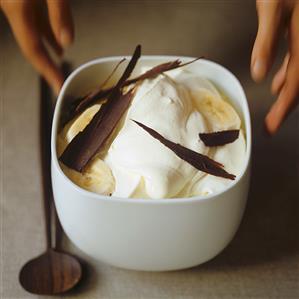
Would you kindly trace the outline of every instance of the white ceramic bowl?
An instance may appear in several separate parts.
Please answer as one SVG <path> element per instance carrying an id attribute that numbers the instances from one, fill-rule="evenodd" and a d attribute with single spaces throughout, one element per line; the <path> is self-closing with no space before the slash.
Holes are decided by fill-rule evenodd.
<path id="1" fill-rule="evenodd" d="M 52 152 L 52 179 L 55 202 L 60 220 L 67 235 L 82 251 L 98 260 L 118 267 L 130 269 L 156 271 L 174 270 L 195 266 L 207 261 L 215 256 L 225 248 L 234 236 L 242 218 L 247 199 L 250 173 L 251 137 L 251 125 L 246 96 L 239 82 L 234 75 L 220 65 L 207 60 L 200 60 L 186 67 L 209 79 L 229 97 L 243 119 L 246 133 L 247 151 L 243 169 L 233 185 L 219 193 L 208 196 L 202 196 L 187 198 L 153 200 L 145 199 L 128 199 L 102 196 L 82 189 L 76 185 L 66 177 L 59 165 L 56 152 L 56 138 L 59 127 L 63 102 L 68 101 L 69 95 L 77 96 L 83 94 L 104 80 L 115 65 L 123 57 L 109 57 L 94 60 L 81 66 L 70 75 L 62 87 L 55 110 L 53 123 L 51 148 Z M 152 66 L 179 58 L 171 56 L 144 56 L 139 60 L 136 72 L 140 71 L 140 66 Z M 125 63 L 114 76 L 116 79 L 125 67 Z M 190 61 L 192 57 L 178 57 L 183 61 Z"/>

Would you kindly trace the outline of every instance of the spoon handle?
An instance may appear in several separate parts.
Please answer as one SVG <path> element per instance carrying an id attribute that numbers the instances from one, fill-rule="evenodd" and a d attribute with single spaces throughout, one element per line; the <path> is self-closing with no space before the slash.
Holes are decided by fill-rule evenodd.
<path id="1" fill-rule="evenodd" d="M 45 227 L 46 237 L 46 243 L 47 249 L 51 249 L 51 202 L 52 196 L 51 173 L 51 141 L 52 111 L 51 91 L 48 85 L 42 77 L 39 78 L 40 92 L 40 113 L 39 126 L 40 154 L 41 162 L 42 194 L 44 210 Z"/>
<path id="2" fill-rule="evenodd" d="M 58 217 L 54 201 L 52 196 L 52 206 L 54 215 L 55 223 L 54 234 L 55 240 L 52 240 L 56 242 L 55 243 L 51 245 L 53 246 L 55 250 L 61 251 L 62 249 L 61 242 L 62 244 L 63 230 L 61 224 Z M 70 73 L 71 73 L 72 67 L 71 63 L 68 61 L 63 61 L 61 65 L 61 69 L 65 78 L 67 78 Z"/>

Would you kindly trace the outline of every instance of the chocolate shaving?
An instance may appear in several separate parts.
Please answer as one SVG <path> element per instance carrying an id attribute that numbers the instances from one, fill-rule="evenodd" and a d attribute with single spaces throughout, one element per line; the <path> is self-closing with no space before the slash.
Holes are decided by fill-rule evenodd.
<path id="1" fill-rule="evenodd" d="M 160 142 L 171 150 L 179 157 L 193 166 L 199 170 L 215 176 L 216 176 L 233 180 L 235 179 L 235 175 L 229 173 L 224 170 L 222 164 L 213 160 L 207 156 L 201 154 L 187 148 L 179 144 L 166 139 L 156 131 L 137 121 L 133 120 L 133 121 L 147 132 L 153 137 L 160 141 Z"/>
<path id="2" fill-rule="evenodd" d="M 120 65 L 120 64 L 126 60 L 124 57 L 123 59 L 119 61 L 110 74 L 102 84 L 91 92 L 84 96 L 72 101 L 72 102 L 63 114 L 64 116 L 62 123 L 63 126 L 69 121 L 82 112 L 98 99 L 103 99 L 108 96 L 111 91 L 111 89 L 103 89 L 103 88 L 111 78 L 116 71 Z M 71 100 L 66 101 L 70 103 Z"/>
<path id="3" fill-rule="evenodd" d="M 221 146 L 230 143 L 234 142 L 239 136 L 239 130 L 223 130 L 225 131 L 221 131 L 209 133 L 200 133 L 199 136 L 206 146 L 212 147 L 217 146 Z"/>
<path id="4" fill-rule="evenodd" d="M 111 106 L 111 103 L 104 113 L 100 113 L 101 109 L 99 111 L 91 121 L 85 128 L 85 129 L 77 134 L 66 148 L 59 160 L 67 166 L 79 172 L 82 172 L 84 168 L 94 155 L 99 151 L 106 141 L 129 106 L 135 92 L 132 90 L 125 94 L 117 94 Z"/>
<path id="5" fill-rule="evenodd" d="M 114 74 L 120 65 L 120 64 L 126 60 L 124 57 L 123 59 L 119 61 L 110 74 L 107 78 L 100 86 L 83 98 L 77 106 L 75 110 L 76 113 L 78 113 L 84 110 L 89 102 L 94 98 L 98 98 L 97 99 L 106 97 L 111 92 L 111 88 L 108 93 L 103 88 L 111 78 Z"/>
<path id="6" fill-rule="evenodd" d="M 179 59 L 161 64 L 154 67 L 137 77 L 129 80 L 127 80 L 125 84 L 128 85 L 135 83 L 142 80 L 154 78 L 159 75 L 167 71 L 175 69 L 179 67 L 182 67 L 192 63 L 202 58 L 201 56 L 183 64 L 182 63 Z"/>
<path id="7" fill-rule="evenodd" d="M 114 87 L 106 89 L 102 89 L 103 84 L 91 92 L 86 96 L 82 98 L 78 99 L 74 101 L 74 105 L 68 119 L 69 121 L 73 117 L 79 113 L 83 111 L 90 106 L 95 102 L 106 97 L 110 94 Z M 154 67 L 143 74 L 135 78 L 128 80 L 124 83 L 124 87 L 142 80 L 153 78 L 167 71 L 182 67 L 192 63 L 202 58 L 203 57 L 198 57 L 198 58 L 182 64 L 180 60 L 171 61 L 166 63 L 161 64 Z"/>
<path id="8" fill-rule="evenodd" d="M 141 46 L 138 44 L 130 61 L 123 74 L 109 95 L 106 103 L 102 104 L 101 108 L 94 116 L 90 123 L 85 128 L 85 129 L 77 134 L 68 145 L 59 160 L 69 167 L 80 172 L 82 172 L 84 168 L 87 164 L 101 148 L 116 126 L 118 122 L 129 106 L 134 94 L 134 90 L 132 88 L 127 94 L 122 94 L 121 89 L 123 87 L 124 83 L 131 74 L 141 54 Z"/>

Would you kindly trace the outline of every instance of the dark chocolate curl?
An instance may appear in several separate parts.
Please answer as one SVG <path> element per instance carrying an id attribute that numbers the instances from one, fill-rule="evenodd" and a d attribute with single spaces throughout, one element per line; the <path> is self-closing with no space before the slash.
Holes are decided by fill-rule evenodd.
<path id="1" fill-rule="evenodd" d="M 63 126 L 69 121 L 89 107 L 98 100 L 102 99 L 107 98 L 112 89 L 103 89 L 103 88 L 111 78 L 116 71 L 120 65 L 120 64 L 126 60 L 124 57 L 123 59 L 119 61 L 110 74 L 106 79 L 101 85 L 90 92 L 86 95 L 82 97 L 72 101 L 67 110 L 64 114 L 63 125 Z"/>
<path id="2" fill-rule="evenodd" d="M 235 175 L 229 173 L 224 170 L 222 164 L 213 160 L 207 156 L 201 154 L 187 148 L 179 144 L 166 139 L 156 131 L 137 121 L 133 120 L 133 121 L 153 137 L 158 140 L 164 145 L 174 152 L 176 155 L 193 166 L 199 170 L 215 176 L 216 176 L 233 180 L 235 179 Z"/>
<path id="3" fill-rule="evenodd" d="M 87 163 L 91 160 L 104 144 L 129 106 L 133 97 L 134 91 L 131 90 L 123 96 L 121 89 L 128 78 L 131 74 L 141 54 L 141 46 L 138 44 L 132 57 L 123 74 L 109 95 L 106 103 L 102 104 L 101 108 L 94 116 L 90 123 L 86 126 L 84 130 L 78 133 L 68 145 L 60 158 L 60 161 L 70 168 L 82 172 Z"/>
<path id="4" fill-rule="evenodd" d="M 60 161 L 70 168 L 82 173 L 84 168 L 94 155 L 99 151 L 114 129 L 121 118 L 128 108 L 133 97 L 133 92 L 132 90 L 124 95 L 117 95 L 118 100 L 114 101 L 114 104 L 109 107 L 105 113 L 96 115 L 83 131 L 80 132 L 76 135 L 60 157 Z"/>
<path id="5" fill-rule="evenodd" d="M 220 146 L 234 142 L 239 136 L 239 130 L 226 130 L 222 131 L 209 133 L 200 133 L 199 136 L 206 146 L 212 147 L 216 146 Z"/>
<path id="6" fill-rule="evenodd" d="M 101 99 L 105 98 L 110 94 L 114 87 L 106 89 L 102 89 L 103 84 L 94 90 L 84 97 L 78 99 L 74 101 L 74 105 L 72 108 L 73 112 L 70 113 L 70 117 L 67 118 L 69 120 L 76 115 L 93 104 L 95 102 Z M 182 64 L 180 60 L 171 61 L 166 63 L 161 64 L 154 67 L 143 74 L 135 78 L 128 80 L 124 83 L 124 87 L 142 80 L 153 78 L 167 71 L 182 67 L 192 63 L 202 58 L 203 57 L 199 57 L 188 62 Z M 122 62 L 121 60 L 117 66 Z"/>
<path id="7" fill-rule="evenodd" d="M 79 113 L 83 111 L 88 107 L 89 103 L 92 103 L 99 99 L 104 98 L 108 96 L 112 89 L 108 90 L 107 88 L 106 90 L 103 88 L 111 78 L 116 71 L 120 65 L 120 64 L 126 60 L 124 57 L 123 59 L 119 61 L 110 74 L 107 78 L 101 85 L 101 86 L 97 88 L 84 97 L 80 102 L 75 109 L 75 113 Z"/>
<path id="8" fill-rule="evenodd" d="M 135 83 L 142 80 L 154 78 L 159 75 L 165 72 L 175 69 L 179 67 L 182 67 L 192 63 L 202 58 L 201 56 L 183 64 L 182 63 L 179 59 L 158 65 L 152 68 L 143 74 L 135 78 L 128 80 L 127 79 L 126 85 L 131 85 L 129 84 Z"/>

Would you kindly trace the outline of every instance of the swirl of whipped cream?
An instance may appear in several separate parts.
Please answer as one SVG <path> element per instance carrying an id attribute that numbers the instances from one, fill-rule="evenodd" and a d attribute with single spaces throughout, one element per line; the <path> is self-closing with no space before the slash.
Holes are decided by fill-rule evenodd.
<path id="1" fill-rule="evenodd" d="M 227 171 L 236 175 L 240 173 L 245 159 L 246 145 L 240 118 L 235 110 L 223 97 L 211 82 L 193 73 L 181 69 L 177 69 L 152 79 L 144 80 L 139 84 L 132 102 L 106 154 L 102 157 L 103 161 L 98 157 L 94 158 L 88 169 L 89 181 L 96 180 L 97 184 L 91 184 L 94 192 L 109 194 L 119 197 L 146 198 L 162 198 L 185 197 L 210 194 L 221 190 L 233 182 L 229 180 L 209 175 L 198 170 L 177 156 L 170 150 L 135 124 L 132 119 L 139 121 L 157 131 L 166 138 L 202 154 L 206 155 L 223 164 Z M 59 137 L 60 141 L 60 153 L 73 137 L 87 125 L 92 117 L 101 106 L 97 104 L 88 109 L 64 128 Z M 241 129 L 238 139 L 232 143 L 214 148 L 207 147 L 199 138 L 198 133 L 220 131 L 230 129 Z M 97 163 L 99 170 L 99 160 L 103 163 L 104 171 L 98 171 L 93 177 L 92 168 L 93 163 Z M 78 175 L 69 170 L 64 172 L 76 183 Z M 91 190 L 89 186 L 84 184 L 84 173 L 80 178 L 79 186 Z M 102 181 L 97 174 L 104 175 Z"/>

